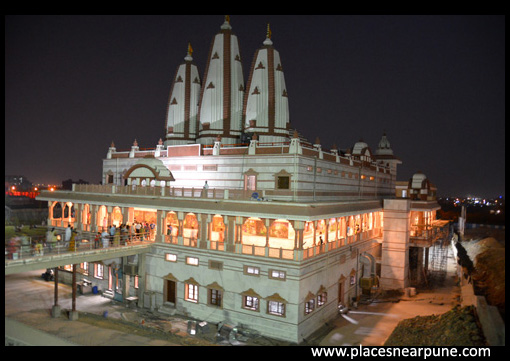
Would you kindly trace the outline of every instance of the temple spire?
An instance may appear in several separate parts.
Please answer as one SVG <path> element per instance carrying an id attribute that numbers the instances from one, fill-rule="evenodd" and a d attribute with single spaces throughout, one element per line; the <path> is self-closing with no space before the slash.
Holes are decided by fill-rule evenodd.
<path id="1" fill-rule="evenodd" d="M 191 43 L 188 43 L 188 48 L 186 57 L 184 59 L 187 61 L 191 61 L 193 60 L 192 56 L 193 52 L 193 50 L 191 46 Z"/>
<path id="2" fill-rule="evenodd" d="M 242 113 L 244 93 L 244 82 L 238 37 L 231 31 L 230 18 L 227 14 L 219 32 L 215 35 L 209 52 L 209 56 L 204 75 L 204 80 L 199 103 L 199 111 L 198 116 L 199 132 L 198 143 L 212 145 L 220 134 L 222 138 L 222 144 L 236 144 L 241 134 L 242 126 Z"/>
<path id="3" fill-rule="evenodd" d="M 229 15 L 225 15 L 225 20 L 223 24 L 221 25 L 221 29 L 224 30 L 231 30 L 232 28 L 230 24 L 230 17 Z"/>
<path id="4" fill-rule="evenodd" d="M 263 43 L 265 45 L 271 45 L 274 43 L 271 41 L 272 33 L 270 28 L 270 24 L 268 22 L 267 27 L 266 38 Z"/>

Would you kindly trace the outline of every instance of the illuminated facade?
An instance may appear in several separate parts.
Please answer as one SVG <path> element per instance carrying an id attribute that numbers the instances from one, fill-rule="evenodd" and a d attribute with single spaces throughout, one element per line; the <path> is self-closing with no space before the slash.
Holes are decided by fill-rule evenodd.
<path id="1" fill-rule="evenodd" d="M 287 95 L 280 56 L 274 48 L 269 29 L 262 47 L 255 54 L 248 83 L 244 85 L 238 41 L 227 18 L 212 44 L 204 81 L 200 82 L 190 46 L 183 65 L 178 68 L 170 94 L 166 123 L 167 135 L 152 150 L 140 150 L 136 141 L 129 151 L 117 151 L 113 142 L 103 162 L 103 185 L 76 184 L 72 191 L 44 192 L 37 198 L 49 201 L 49 224 L 62 228 L 71 223 L 76 229 L 93 234 L 107 226 L 143 222 L 154 225 L 149 237 L 153 244 L 151 252 L 138 257 L 133 277 L 123 282 L 138 282 L 125 293 L 139 298 L 139 307 L 153 308 L 162 313 L 179 314 L 214 323 L 241 324 L 268 336 L 298 343 L 336 316 L 338 304 L 350 304 L 363 293 L 370 293 L 375 285 L 388 288 L 409 287 L 409 247 L 421 247 L 423 259 L 435 237 L 418 237 L 434 227 L 435 212 L 439 207 L 426 177 L 418 186 L 418 179 L 396 197 L 398 159 L 394 155 L 385 134 L 374 154 L 366 143 L 359 141 L 346 151 L 323 149 L 319 141 L 311 144 L 290 128 Z M 426 195 L 424 199 L 411 199 L 415 189 Z"/>

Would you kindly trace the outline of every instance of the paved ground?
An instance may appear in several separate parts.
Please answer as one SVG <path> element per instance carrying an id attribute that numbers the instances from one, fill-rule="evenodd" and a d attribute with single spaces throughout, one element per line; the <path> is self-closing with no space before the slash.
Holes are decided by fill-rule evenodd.
<path id="1" fill-rule="evenodd" d="M 53 303 L 54 283 L 42 281 L 40 274 L 45 270 L 37 271 L 5 276 L 5 301 L 6 333 L 30 338 L 33 344 L 116 345 L 144 346 L 187 345 L 208 345 L 215 344 L 186 334 L 187 320 L 177 318 L 161 319 L 151 318 L 146 311 L 129 308 L 97 295 L 80 295 L 77 299 L 77 311 L 93 314 L 99 321 L 85 322 L 85 316 L 77 321 L 71 321 L 63 315 L 59 318 L 52 318 L 50 314 Z M 357 310 L 350 310 L 346 316 L 339 316 L 312 339 L 314 345 L 329 346 L 356 345 L 371 346 L 382 345 L 400 320 L 420 315 L 441 314 L 451 309 L 456 302 L 458 292 L 453 275 L 455 263 L 450 257 L 448 272 L 444 286 L 432 291 L 421 290 L 416 296 L 408 298 L 403 297 L 396 303 L 386 300 L 359 306 Z M 156 338 L 135 328 L 146 320 L 145 324 L 178 336 L 170 339 Z M 71 309 L 71 286 L 59 284 L 59 304 L 63 310 Z M 101 316 L 108 311 L 107 319 L 113 321 L 131 322 L 135 327 L 129 329 L 125 323 L 116 329 L 102 327 Z M 27 332 L 26 326 L 39 332 Z M 40 337 L 39 330 L 45 333 L 45 337 Z M 273 341 L 266 344 L 279 345 Z"/>

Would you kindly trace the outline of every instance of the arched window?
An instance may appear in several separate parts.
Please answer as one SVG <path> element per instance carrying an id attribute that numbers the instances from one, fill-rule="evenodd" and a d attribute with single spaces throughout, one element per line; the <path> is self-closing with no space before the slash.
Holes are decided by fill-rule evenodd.
<path id="1" fill-rule="evenodd" d="M 289 221 L 282 219 L 276 219 L 272 224 L 269 229 L 269 247 L 273 248 L 294 249 L 295 237 L 295 231 Z"/>
<path id="2" fill-rule="evenodd" d="M 266 240 L 267 230 L 264 224 L 260 218 L 250 217 L 244 223 L 242 227 L 242 243 L 247 245 L 266 246 Z"/>
<path id="3" fill-rule="evenodd" d="M 183 233 L 184 245 L 189 246 L 196 247 L 197 243 L 197 240 L 199 232 L 199 225 L 195 213 L 188 213 L 185 217 L 183 224 Z"/>
<path id="4" fill-rule="evenodd" d="M 96 221 L 97 228 L 102 230 L 104 228 L 108 227 L 107 220 L 108 222 L 108 215 L 107 211 L 106 206 L 102 205 L 103 206 L 100 206 L 97 212 Z"/>
<path id="5" fill-rule="evenodd" d="M 173 243 L 177 243 L 177 238 L 179 234 L 179 224 L 177 216 L 175 212 L 171 211 L 167 213 L 165 219 L 165 238 L 166 242 Z"/>
<path id="6" fill-rule="evenodd" d="M 224 242 L 225 234 L 225 230 L 226 228 L 222 216 L 217 214 L 213 216 L 211 226 L 211 230 L 210 239 L 211 241 Z"/>
<path id="7" fill-rule="evenodd" d="M 55 202 L 53 206 L 52 213 L 52 219 L 61 219 L 62 217 L 62 206 L 60 202 Z"/>
<path id="8" fill-rule="evenodd" d="M 119 207 L 114 207 L 111 217 L 111 223 L 117 227 L 121 227 L 120 226 L 122 223 L 123 218 L 121 210 Z"/>

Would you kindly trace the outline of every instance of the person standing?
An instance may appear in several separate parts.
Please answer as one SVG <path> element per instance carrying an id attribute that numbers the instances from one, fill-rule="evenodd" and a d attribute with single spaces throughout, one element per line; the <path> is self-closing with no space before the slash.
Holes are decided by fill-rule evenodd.
<path id="1" fill-rule="evenodd" d="M 101 238 L 101 234 L 102 233 L 98 232 L 97 233 L 94 240 L 94 247 L 95 249 L 99 248 L 99 243 Z"/>
<path id="2" fill-rule="evenodd" d="M 110 241 L 110 245 L 113 245 L 115 233 L 116 232 L 116 228 L 114 224 L 110 225 L 109 229 Z"/>
<path id="3" fill-rule="evenodd" d="M 69 224 L 65 231 L 64 238 L 64 248 L 67 248 L 71 239 L 72 231 L 71 225 Z"/>
<path id="4" fill-rule="evenodd" d="M 108 232 L 105 230 L 101 233 L 102 245 L 103 243 L 103 248 L 108 248 L 110 240 L 110 236 Z"/>

